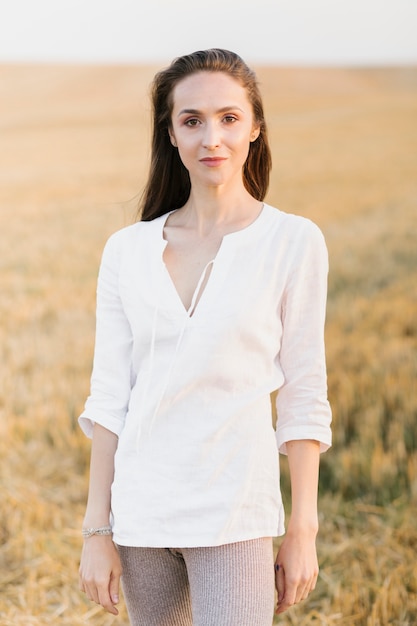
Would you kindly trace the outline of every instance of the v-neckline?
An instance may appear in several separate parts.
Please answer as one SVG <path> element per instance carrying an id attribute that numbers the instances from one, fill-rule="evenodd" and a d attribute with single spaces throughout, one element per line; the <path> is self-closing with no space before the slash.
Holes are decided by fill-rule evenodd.
<path id="1" fill-rule="evenodd" d="M 168 240 L 164 238 L 164 232 L 165 226 L 169 217 L 175 210 L 170 211 L 162 216 L 162 225 L 160 233 L 162 242 L 161 259 L 162 265 L 166 276 L 177 301 L 183 313 L 189 320 L 193 319 L 201 308 L 201 304 L 205 299 L 207 290 L 209 290 L 215 279 L 212 275 L 216 273 L 216 262 L 223 250 L 226 241 L 232 240 L 237 236 L 247 235 L 253 228 L 261 222 L 261 218 L 265 215 L 267 206 L 264 202 L 260 211 L 254 220 L 244 228 L 223 235 L 219 246 L 214 258 L 209 261 L 205 266 L 202 271 L 192 296 L 190 307 L 187 308 L 181 297 L 164 260 L 164 253 L 165 249 L 168 244 Z M 207 277 L 207 270 L 211 266 L 210 272 Z"/>
<path id="2" fill-rule="evenodd" d="M 168 242 L 167 240 L 163 239 L 164 245 L 162 250 L 161 259 L 164 271 L 168 281 L 171 285 L 171 289 L 184 314 L 190 319 L 194 318 L 201 305 L 207 290 L 213 281 L 212 277 L 215 266 L 215 262 L 219 254 L 223 241 L 221 242 L 215 257 L 208 262 L 203 269 L 198 280 L 192 295 L 190 306 L 187 308 L 182 299 L 173 280 L 166 264 L 163 258 L 164 251 Z M 211 269 L 208 275 L 207 274 L 209 268 Z"/>

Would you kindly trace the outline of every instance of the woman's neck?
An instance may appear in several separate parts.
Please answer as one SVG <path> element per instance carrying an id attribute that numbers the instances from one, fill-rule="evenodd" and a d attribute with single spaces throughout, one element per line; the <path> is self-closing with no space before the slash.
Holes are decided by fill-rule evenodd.
<path id="1" fill-rule="evenodd" d="M 262 208 L 262 203 L 251 196 L 243 186 L 238 190 L 224 190 L 217 188 L 192 189 L 188 201 L 178 212 L 177 218 L 184 226 L 194 229 L 202 236 L 210 233 L 214 230 L 227 231 L 243 228 L 250 224 L 259 214 Z"/>

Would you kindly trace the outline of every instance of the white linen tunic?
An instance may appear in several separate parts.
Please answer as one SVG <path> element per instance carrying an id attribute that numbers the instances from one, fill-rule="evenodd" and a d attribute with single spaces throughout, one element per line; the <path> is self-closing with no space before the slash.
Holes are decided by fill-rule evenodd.
<path id="1" fill-rule="evenodd" d="M 330 423 L 331 417 L 327 396 L 324 344 L 323 338 L 328 268 L 327 251 L 321 231 L 310 221 L 264 205 L 259 217 L 245 229 L 224 236 L 207 283 L 192 315 L 185 310 L 163 261 L 165 215 L 150 222 L 139 222 L 113 234 L 105 246 L 98 279 L 96 343 L 90 395 L 79 423 L 89 437 L 95 421 L 119 436 L 111 503 L 114 541 L 120 545 L 150 547 L 184 547 L 211 546 L 284 533 L 284 516 L 279 484 L 278 449 L 285 454 L 287 440 L 318 439 L 322 452 L 331 445 Z M 277 400 L 278 420 L 275 437 L 271 419 L 270 392 L 280 389 Z"/>

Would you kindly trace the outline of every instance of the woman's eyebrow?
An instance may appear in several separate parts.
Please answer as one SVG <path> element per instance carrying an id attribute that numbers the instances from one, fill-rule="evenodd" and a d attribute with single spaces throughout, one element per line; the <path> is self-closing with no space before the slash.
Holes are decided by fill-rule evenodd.
<path id="1" fill-rule="evenodd" d="M 221 108 L 216 111 L 218 113 L 222 113 L 233 110 L 238 110 L 242 112 L 243 113 L 244 112 L 242 108 L 236 105 L 229 105 L 231 106 L 226 106 Z M 201 114 L 201 111 L 197 109 L 187 108 L 188 109 L 183 109 L 178 113 L 178 117 L 184 114 L 191 114 L 196 115 Z"/>

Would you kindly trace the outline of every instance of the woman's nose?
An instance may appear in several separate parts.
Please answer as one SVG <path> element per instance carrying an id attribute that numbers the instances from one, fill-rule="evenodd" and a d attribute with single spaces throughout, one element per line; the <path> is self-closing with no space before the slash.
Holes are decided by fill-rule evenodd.
<path id="1" fill-rule="evenodd" d="M 208 123 L 205 127 L 203 139 L 203 144 L 206 149 L 212 150 L 219 146 L 221 142 L 221 138 L 220 131 L 217 124 L 212 123 Z"/>

